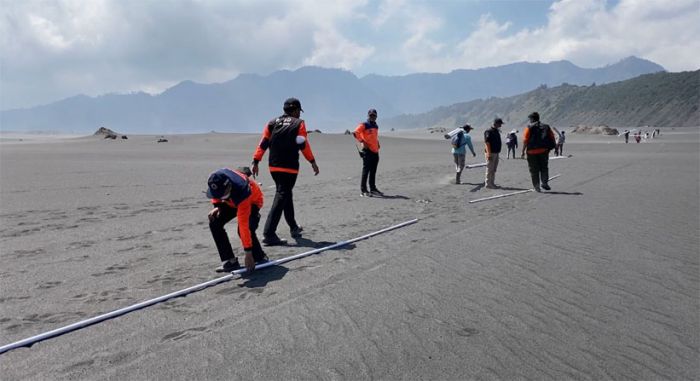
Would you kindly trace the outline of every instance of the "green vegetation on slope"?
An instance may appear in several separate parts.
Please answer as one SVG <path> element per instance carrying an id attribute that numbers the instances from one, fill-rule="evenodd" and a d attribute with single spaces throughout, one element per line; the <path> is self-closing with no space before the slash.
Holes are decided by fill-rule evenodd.
<path id="1" fill-rule="evenodd" d="M 495 116 L 503 117 L 507 129 L 522 126 L 527 122 L 527 115 L 533 111 L 538 111 L 545 122 L 555 126 L 602 125 L 631 127 L 640 126 L 700 126 L 700 70 L 691 72 L 671 73 L 665 72 L 645 75 L 619 82 L 603 85 L 577 86 L 565 84 L 554 88 L 541 87 L 528 93 L 506 98 L 492 98 L 456 104 L 438 108 L 426 113 L 415 115 L 404 115 L 386 120 L 384 125 L 388 127 L 407 128 L 438 127 L 454 127 L 468 122 L 474 126 L 489 126 Z"/>

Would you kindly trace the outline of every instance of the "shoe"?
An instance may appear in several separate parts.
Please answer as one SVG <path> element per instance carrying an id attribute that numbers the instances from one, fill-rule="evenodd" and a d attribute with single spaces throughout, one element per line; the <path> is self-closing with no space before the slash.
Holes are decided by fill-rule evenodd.
<path id="1" fill-rule="evenodd" d="M 300 238 L 302 237 L 303 227 L 299 226 L 295 227 L 297 228 L 292 228 L 290 231 L 291 237 L 294 238 Z"/>
<path id="2" fill-rule="evenodd" d="M 286 245 L 287 241 L 283 239 L 281 239 L 275 235 L 276 236 L 264 237 L 262 241 L 263 245 L 268 246 L 275 246 Z"/>
<path id="3" fill-rule="evenodd" d="M 261 264 L 269 262 L 269 257 L 268 259 L 267 255 L 264 255 L 260 258 L 256 258 L 254 259 L 256 264 Z"/>
<path id="4" fill-rule="evenodd" d="M 548 191 L 552 189 L 551 188 L 548 184 L 543 183 L 541 186 L 541 188 Z"/>
<path id="5" fill-rule="evenodd" d="M 534 185 L 534 190 L 539 193 L 540 192 L 541 192 L 540 186 L 536 185 L 535 187 Z"/>
<path id="6" fill-rule="evenodd" d="M 233 272 L 233 271 L 241 269 L 241 267 L 236 257 L 232 260 L 230 260 L 226 262 L 221 266 L 216 269 L 216 272 Z"/>
<path id="7" fill-rule="evenodd" d="M 495 185 L 486 185 L 485 188 L 490 189 L 497 189 L 500 188 Z"/>
<path id="8" fill-rule="evenodd" d="M 377 189 L 375 189 L 370 191 L 371 195 L 383 196 L 385 194 Z"/>
<path id="9" fill-rule="evenodd" d="M 363 191 L 362 191 L 360 196 L 363 197 L 371 197 L 371 194 L 369 192 Z"/>

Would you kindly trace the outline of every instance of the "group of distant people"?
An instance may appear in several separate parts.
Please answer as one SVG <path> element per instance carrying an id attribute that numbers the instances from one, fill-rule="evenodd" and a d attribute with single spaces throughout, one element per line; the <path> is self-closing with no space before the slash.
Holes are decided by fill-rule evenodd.
<path id="1" fill-rule="evenodd" d="M 643 134 L 641 130 L 637 130 L 634 135 L 634 140 L 635 138 L 636 143 L 640 143 L 642 139 L 642 138 L 647 139 L 650 137 L 653 138 L 660 136 L 661 132 L 659 128 L 656 128 L 652 130 L 651 134 L 647 131 L 646 130 Z M 625 139 L 625 143 L 629 143 L 629 138 L 631 131 L 627 130 L 623 131 L 623 135 Z"/>
<path id="2" fill-rule="evenodd" d="M 550 151 L 554 150 L 556 155 L 563 155 L 563 146 L 565 142 L 565 133 L 540 122 L 540 116 L 536 111 L 528 115 L 529 123 L 524 131 L 521 158 L 525 158 L 526 153 L 530 173 L 534 189 L 539 192 L 543 189 L 547 190 L 551 189 L 548 183 L 548 160 Z M 495 118 L 491 127 L 484 132 L 484 147 L 486 166 L 484 186 L 489 189 L 497 189 L 498 187 L 495 183 L 495 175 L 498 167 L 502 144 L 500 129 L 504 123 L 501 118 Z M 453 146 L 452 151 L 456 168 L 456 184 L 461 184 L 461 175 L 465 166 L 466 146 L 470 149 L 472 155 L 476 157 L 469 133 L 473 129 L 469 124 L 465 124 L 462 128 L 452 139 Z M 507 159 L 515 158 L 518 143 L 517 130 L 512 130 L 506 135 Z"/>

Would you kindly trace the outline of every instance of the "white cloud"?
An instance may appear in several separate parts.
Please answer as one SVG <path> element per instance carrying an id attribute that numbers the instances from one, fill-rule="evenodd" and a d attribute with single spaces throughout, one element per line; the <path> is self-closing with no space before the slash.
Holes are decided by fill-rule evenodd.
<path id="1" fill-rule="evenodd" d="M 374 52 L 374 48 L 370 46 L 362 46 L 346 39 L 334 30 L 321 30 L 315 31 L 313 39 L 315 47 L 311 55 L 304 60 L 304 65 L 312 65 L 326 67 L 335 67 L 350 70 L 359 65 L 363 62 Z"/>
<path id="2" fill-rule="evenodd" d="M 513 23 L 496 13 L 484 14 L 475 25 L 452 25 L 440 14 L 445 2 L 397 0 L 230 0 L 125 1 L 121 0 L 0 0 L 0 109 L 36 105 L 81 93 L 95 95 L 112 92 L 147 91 L 153 94 L 186 79 L 202 82 L 219 82 L 227 80 L 242 72 L 267 73 L 280 69 L 294 69 L 306 64 L 374 72 L 396 74 L 408 71 L 444 72 L 459 68 L 476 68 L 520 61 L 546 61 L 567 59 L 579 65 L 593 67 L 608 64 L 629 55 L 636 55 L 659 63 L 672 71 L 697 69 L 700 65 L 697 55 L 700 48 L 700 3 L 696 0 L 623 0 L 611 7 L 603 0 L 561 0 L 551 6 L 544 26 L 516 30 Z"/>
<path id="3" fill-rule="evenodd" d="M 81 93 L 90 95 L 143 90 L 158 92 L 180 81 L 219 82 L 227 80 L 242 72 L 266 73 L 283 68 L 293 69 L 308 64 L 351 69 L 360 64 L 374 51 L 373 47 L 357 43 L 344 36 L 340 26 L 362 16 L 358 10 L 367 4 L 361 1 L 341 0 L 331 2 L 306 0 L 253 1 L 245 0 L 220 2 L 189 0 L 168 1 L 74 0 L 3 1 L 0 10 L 0 109 L 37 105 Z"/>
<path id="4" fill-rule="evenodd" d="M 567 59 L 581 66 L 594 67 L 605 65 L 630 55 L 635 55 L 657 62 L 672 71 L 697 70 L 700 64 L 697 54 L 700 48 L 700 4 L 695 0 L 655 1 L 623 0 L 613 8 L 607 8 L 605 0 L 561 0 L 550 7 L 547 24 L 538 28 L 513 30 L 510 21 L 497 21 L 497 16 L 483 15 L 476 26 L 462 41 L 454 46 L 442 47 L 434 44 L 429 35 L 421 35 L 424 49 L 415 49 L 405 53 L 407 63 L 412 70 L 444 72 L 459 68 L 475 68 L 505 64 L 517 61 L 547 61 Z M 415 35 L 407 39 L 406 44 L 414 47 Z"/>

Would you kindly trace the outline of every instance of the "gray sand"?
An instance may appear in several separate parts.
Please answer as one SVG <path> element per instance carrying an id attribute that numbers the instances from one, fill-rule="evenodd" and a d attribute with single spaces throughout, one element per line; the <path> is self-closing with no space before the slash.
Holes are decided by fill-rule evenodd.
<path id="1" fill-rule="evenodd" d="M 469 200 L 530 187 L 526 161 L 502 159 L 495 181 L 505 190 L 482 190 L 483 168 L 467 170 L 461 186 L 454 185 L 449 143 L 437 136 L 383 137 L 378 186 L 393 199 L 359 198 L 360 162 L 350 136 L 313 134 L 310 139 L 322 173 L 316 178 L 305 161 L 295 191 L 296 218 L 305 228 L 305 238 L 288 247 L 265 249 L 273 260 L 357 236 L 416 217 L 421 222 L 350 246 L 275 267 L 46 341 L 0 355 L 1 379 L 512 379 L 696 379 L 700 378 L 699 212 L 699 129 L 675 129 L 643 144 L 623 144 L 620 137 L 569 135 L 564 150 L 574 158 L 549 162 L 551 175 L 561 173 L 549 194 L 531 193 L 470 205 Z M 206 134 L 168 137 L 169 143 L 156 144 L 153 136 L 129 136 L 129 140 L 107 141 L 93 137 L 47 142 L 0 144 L 0 192 L 0 345 L 216 278 L 217 254 L 207 226 L 208 203 L 203 194 L 208 173 L 219 167 L 248 164 L 259 135 Z M 266 196 L 265 219 L 274 194 L 266 163 L 260 176 Z M 477 152 L 482 152 L 481 131 L 474 131 Z M 288 227 L 282 221 L 278 234 L 289 239 Z M 467 163 L 483 162 L 481 153 Z"/>

